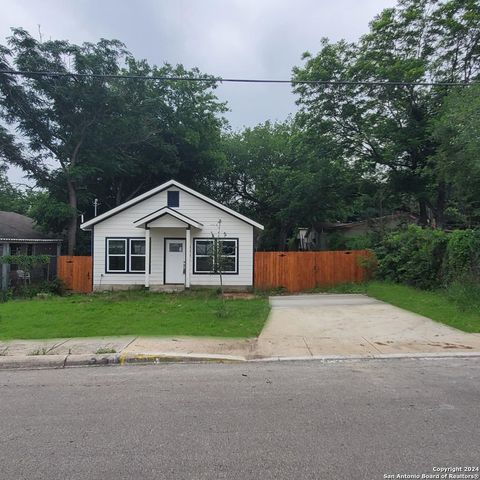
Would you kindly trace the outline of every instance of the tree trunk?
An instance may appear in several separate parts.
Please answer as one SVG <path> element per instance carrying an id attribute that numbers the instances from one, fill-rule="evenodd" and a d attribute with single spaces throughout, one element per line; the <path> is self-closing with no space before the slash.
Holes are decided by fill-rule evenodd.
<path id="1" fill-rule="evenodd" d="M 443 229 L 445 226 L 445 211 L 447 200 L 447 190 L 446 183 L 442 181 L 439 184 L 437 193 L 435 218 L 436 220 L 436 228 Z"/>
<path id="2" fill-rule="evenodd" d="M 427 203 L 426 199 L 422 198 L 419 198 L 418 203 L 419 201 L 419 224 L 423 226 L 427 226 L 428 224 L 428 220 Z"/>
<path id="3" fill-rule="evenodd" d="M 286 225 L 282 223 L 280 228 L 279 235 L 279 243 L 278 247 L 280 251 L 283 251 L 288 250 L 287 245 L 287 235 L 288 235 L 287 231 L 287 227 Z"/>
<path id="4" fill-rule="evenodd" d="M 77 225 L 77 195 L 76 190 L 74 185 L 72 181 L 67 181 L 69 205 L 73 210 L 72 216 L 69 223 L 67 231 L 67 235 L 68 247 L 67 251 L 68 255 L 74 255 L 76 247 Z"/>

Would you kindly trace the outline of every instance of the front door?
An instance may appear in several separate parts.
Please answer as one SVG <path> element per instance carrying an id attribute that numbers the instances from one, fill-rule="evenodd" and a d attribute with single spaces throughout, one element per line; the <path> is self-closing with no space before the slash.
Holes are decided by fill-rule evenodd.
<path id="1" fill-rule="evenodd" d="M 165 239 L 165 284 L 185 284 L 185 239 Z"/>

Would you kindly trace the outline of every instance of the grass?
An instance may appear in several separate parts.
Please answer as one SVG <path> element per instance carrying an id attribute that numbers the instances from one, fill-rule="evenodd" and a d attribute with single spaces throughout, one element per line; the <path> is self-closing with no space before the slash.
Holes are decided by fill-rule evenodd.
<path id="1" fill-rule="evenodd" d="M 174 294 L 130 291 L 126 292 L 112 292 L 89 295 L 74 295 L 66 297 L 53 297 L 44 299 L 14 300 L 0 304 L 0 339 L 35 339 L 129 335 L 156 336 L 208 336 L 241 338 L 258 336 L 270 311 L 267 298 L 239 299 L 226 299 L 226 315 L 221 300 L 215 292 L 208 291 Z"/>
<path id="2" fill-rule="evenodd" d="M 480 310 L 478 306 L 478 298 L 465 296 L 461 297 L 455 292 L 449 290 L 425 291 L 399 284 L 375 281 L 365 284 L 345 284 L 327 290 L 332 293 L 362 293 L 404 309 L 411 311 L 466 332 L 480 333 Z"/>
<path id="3" fill-rule="evenodd" d="M 94 353 L 99 354 L 110 354 L 117 353 L 116 349 L 112 348 L 105 347 L 101 348 L 100 348 Z"/>

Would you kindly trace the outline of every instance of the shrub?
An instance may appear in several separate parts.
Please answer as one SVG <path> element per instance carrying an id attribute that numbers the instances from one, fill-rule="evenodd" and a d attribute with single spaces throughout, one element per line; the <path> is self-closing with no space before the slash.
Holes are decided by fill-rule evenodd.
<path id="1" fill-rule="evenodd" d="M 350 250 L 369 249 L 373 247 L 375 243 L 374 236 L 372 233 L 369 233 L 361 235 L 347 236 L 340 232 L 332 232 L 328 237 L 328 250 Z"/>
<path id="2" fill-rule="evenodd" d="M 13 290 L 9 288 L 10 289 L 5 289 L 7 290 L 0 289 L 0 303 L 4 303 L 12 299 L 13 297 Z"/>
<path id="3" fill-rule="evenodd" d="M 455 280 L 450 284 L 446 290 L 448 298 L 452 301 L 457 304 L 460 309 L 465 310 L 471 310 L 480 311 L 480 282 L 464 279 L 460 280 Z"/>
<path id="4" fill-rule="evenodd" d="M 346 250 L 358 250 L 369 249 L 373 247 L 374 243 L 372 235 L 366 234 L 362 235 L 347 237 L 345 239 L 345 244 Z"/>
<path id="5" fill-rule="evenodd" d="M 444 260 L 443 273 L 445 283 L 449 284 L 456 281 L 462 281 L 468 284 L 471 283 L 480 282 L 480 230 L 455 230 L 448 235 L 448 241 Z"/>
<path id="6" fill-rule="evenodd" d="M 19 298 L 32 298 L 40 294 L 44 294 L 46 293 L 63 296 L 67 291 L 65 283 L 61 279 L 57 278 L 50 281 L 45 281 L 37 283 L 25 285 L 18 285 L 14 291 L 12 296 Z"/>
<path id="7" fill-rule="evenodd" d="M 40 285 L 42 292 L 51 293 L 55 295 L 64 296 L 67 292 L 67 287 L 64 281 L 57 277 L 52 280 L 43 282 Z"/>
<path id="8" fill-rule="evenodd" d="M 400 283 L 404 283 L 418 288 L 429 289 L 437 288 L 442 285 L 442 272 L 443 260 L 447 245 L 447 234 L 443 231 L 424 228 L 414 225 L 409 225 L 407 229 L 387 234 L 375 251 L 378 259 L 378 276 L 383 279 Z"/>

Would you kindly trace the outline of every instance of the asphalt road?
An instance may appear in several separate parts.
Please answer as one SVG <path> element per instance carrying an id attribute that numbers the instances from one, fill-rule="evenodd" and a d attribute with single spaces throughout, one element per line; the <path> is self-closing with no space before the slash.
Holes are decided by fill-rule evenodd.
<path id="1" fill-rule="evenodd" d="M 0 479 L 72 479 L 111 479 L 383 479 L 385 474 L 411 474 L 432 473 L 432 467 L 480 465 L 480 358 L 454 359 L 442 360 L 382 360 L 324 363 L 315 361 L 222 365 L 159 365 L 0 372 Z"/>

